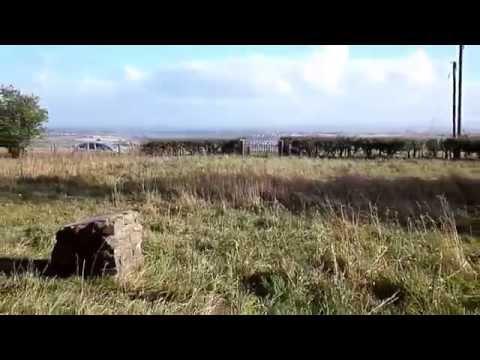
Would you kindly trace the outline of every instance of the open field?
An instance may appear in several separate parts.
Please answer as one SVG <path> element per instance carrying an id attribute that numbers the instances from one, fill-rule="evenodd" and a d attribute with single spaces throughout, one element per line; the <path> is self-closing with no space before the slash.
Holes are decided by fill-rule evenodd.
<path id="1" fill-rule="evenodd" d="M 137 209 L 142 214 L 146 229 L 145 240 L 146 268 L 134 279 L 121 285 L 108 278 L 85 280 L 79 277 L 64 279 L 47 279 L 32 274 L 0 275 L 0 313 L 17 314 L 449 314 L 480 313 L 480 168 L 475 161 L 413 160 L 326 160 L 299 158 L 243 158 L 235 156 L 156 158 L 137 155 L 66 154 L 39 154 L 17 160 L 0 157 L 0 262 L 14 258 L 44 259 L 50 255 L 55 231 L 62 225 L 88 216 L 123 209 Z"/>

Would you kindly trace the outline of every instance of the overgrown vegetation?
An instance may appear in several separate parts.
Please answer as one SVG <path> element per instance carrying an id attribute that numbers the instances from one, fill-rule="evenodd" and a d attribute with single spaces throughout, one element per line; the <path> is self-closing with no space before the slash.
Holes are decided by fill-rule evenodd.
<path id="1" fill-rule="evenodd" d="M 480 290 L 478 279 L 480 267 L 480 186 L 480 173 L 475 162 L 462 161 L 378 160 L 323 160 L 306 158 L 260 158 L 232 156 L 170 158 L 82 154 L 27 155 L 19 160 L 0 159 L 0 257 L 42 259 L 48 256 L 53 245 L 53 234 L 62 225 L 94 214 L 129 208 L 138 209 L 144 218 L 146 267 L 131 283 L 118 285 L 108 278 L 86 280 L 76 277 L 68 279 L 46 279 L 28 273 L 0 277 L 0 312 L 20 314 L 404 314 L 480 314 Z"/>
<path id="2" fill-rule="evenodd" d="M 207 155 L 230 154 L 241 154 L 241 143 L 239 139 L 214 139 L 204 140 L 195 139 L 191 140 L 151 140 L 141 145 L 141 152 L 148 155 L 163 156 L 197 155 Z"/>
<path id="3" fill-rule="evenodd" d="M 364 157 L 365 158 L 382 157 L 391 158 L 395 157 L 414 158 L 442 158 L 447 159 L 458 158 L 480 158 L 480 139 L 473 139 L 465 137 L 459 138 L 433 139 L 411 139 L 400 137 L 396 138 L 388 137 L 371 137 L 367 138 L 353 137 L 336 137 L 332 138 L 310 137 L 285 137 L 281 139 L 282 147 L 280 151 L 285 155 L 302 155 L 311 157 L 344 158 Z"/>

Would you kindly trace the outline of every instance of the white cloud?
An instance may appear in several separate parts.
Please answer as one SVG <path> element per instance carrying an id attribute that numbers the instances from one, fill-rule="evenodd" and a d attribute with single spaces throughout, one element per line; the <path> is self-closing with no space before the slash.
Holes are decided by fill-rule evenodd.
<path id="1" fill-rule="evenodd" d="M 61 77 L 54 71 L 45 67 L 39 71 L 32 73 L 32 83 L 35 89 L 39 89 L 46 88 L 53 86 L 61 86 L 63 81 Z"/>
<path id="2" fill-rule="evenodd" d="M 222 89 L 227 87 L 233 89 L 237 88 L 240 91 L 225 91 L 225 95 L 236 94 L 240 93 L 244 96 L 254 97 L 269 95 L 286 95 L 291 93 L 293 89 L 289 76 L 290 75 L 292 62 L 289 60 L 256 55 L 242 58 L 230 58 L 212 61 L 192 61 L 181 65 L 174 71 L 182 73 L 182 68 L 198 79 L 202 78 L 202 83 L 198 90 L 206 91 L 213 88 Z M 206 96 L 212 95 L 207 91 Z"/>
<path id="3" fill-rule="evenodd" d="M 325 46 L 321 49 L 316 51 L 303 65 L 303 76 L 306 81 L 319 89 L 323 90 L 328 93 L 335 94 L 342 93 L 341 83 L 344 78 L 349 61 L 349 46 Z"/>
<path id="4" fill-rule="evenodd" d="M 76 90 L 84 94 L 102 94 L 106 95 L 110 94 L 115 91 L 117 87 L 117 83 L 111 80 L 103 79 L 98 78 L 90 76 L 86 76 L 79 81 Z"/>
<path id="5" fill-rule="evenodd" d="M 195 60 L 147 70 L 127 65 L 114 77 L 107 79 L 93 75 L 75 80 L 59 80 L 58 74 L 46 71 L 37 74 L 36 81 L 43 84 L 41 96 L 56 93 L 55 102 L 61 101 L 58 95 L 63 92 L 68 106 L 60 107 L 53 106 L 51 113 L 53 118 L 58 108 L 58 117 L 71 118 L 67 112 L 82 114 L 82 118 L 92 119 L 113 118 L 125 123 L 166 124 L 191 127 L 202 126 L 258 126 L 265 122 L 272 126 L 289 125 L 293 126 L 310 125 L 326 130 L 344 128 L 352 131 L 366 125 L 374 128 L 431 126 L 435 118 L 435 125 L 442 124 L 448 129 L 450 125 L 450 87 L 447 77 L 442 82 L 443 71 L 449 67 L 448 61 L 440 63 L 431 59 L 425 49 L 417 48 L 408 54 L 391 58 L 367 57 L 354 57 L 348 46 L 314 46 L 310 54 L 300 58 L 277 57 L 260 55 L 212 60 Z M 465 101 L 465 118 L 467 124 L 469 114 L 480 114 L 480 108 L 471 101 Z M 474 97 L 480 90 L 477 86 L 471 91 L 465 82 L 465 99 Z M 80 96 L 73 102 L 71 98 L 71 88 Z"/>
<path id="6" fill-rule="evenodd" d="M 279 95 L 291 95 L 296 92 L 314 91 L 322 93 L 339 95 L 343 92 L 342 83 L 349 64 L 349 46 L 323 46 L 314 48 L 314 52 L 308 57 L 301 59 L 294 59 L 258 55 L 241 58 L 233 58 L 211 61 L 192 61 L 179 66 L 185 70 L 202 76 L 204 80 L 210 84 L 227 84 L 231 87 L 240 86 L 248 89 L 252 96 Z"/>
<path id="7" fill-rule="evenodd" d="M 49 72 L 46 70 L 44 70 L 35 74 L 34 74 L 33 78 L 34 82 L 38 83 L 43 85 L 44 84 L 48 82 L 51 76 Z"/>
<path id="8" fill-rule="evenodd" d="M 394 58 L 351 58 L 348 46 L 314 46 L 311 54 L 300 59 L 260 56 L 253 56 L 206 61 L 195 60 L 167 67 L 162 67 L 149 72 L 130 65 L 124 66 L 123 77 L 108 79 L 90 75 L 80 79 L 68 81 L 84 93 L 90 90 L 97 92 L 112 92 L 115 88 L 122 87 L 123 81 L 133 81 L 151 91 L 168 95 L 183 97 L 239 97 L 278 96 L 292 95 L 301 96 L 308 94 L 347 96 L 353 96 L 360 83 L 367 81 L 369 84 L 359 85 L 366 88 L 372 84 L 388 88 L 399 86 L 403 82 L 417 88 L 433 85 L 438 77 L 437 70 L 425 50 L 420 48 L 406 56 Z M 59 78 L 55 72 L 47 68 L 34 75 L 33 80 L 37 86 L 65 86 L 67 80 Z"/>
<path id="9" fill-rule="evenodd" d="M 436 79 L 437 75 L 432 61 L 424 49 L 419 49 L 409 55 L 404 57 L 388 59 L 352 59 L 350 66 L 350 71 L 356 73 L 373 83 L 384 83 L 388 81 L 405 80 L 410 84 L 420 86 L 431 85 Z"/>
<path id="10" fill-rule="evenodd" d="M 286 94 L 291 94 L 293 90 L 291 85 L 287 80 L 283 79 L 278 79 L 275 84 L 275 86 L 279 93 Z"/>
<path id="11" fill-rule="evenodd" d="M 301 96 L 308 93 L 313 94 L 335 96 L 345 96 L 352 93 L 353 88 L 359 88 L 357 82 L 366 81 L 370 83 L 389 87 L 399 85 L 403 82 L 414 87 L 431 86 L 437 78 L 436 70 L 431 60 L 423 49 L 418 49 L 409 55 L 392 59 L 352 58 L 348 46 L 316 46 L 310 55 L 300 59 L 259 56 L 250 56 L 242 58 L 232 58 L 210 61 L 193 61 L 157 71 L 152 81 L 158 83 L 157 90 L 163 92 L 174 91 L 177 95 L 192 96 L 218 97 L 263 96 Z"/>
<path id="12" fill-rule="evenodd" d="M 132 66 L 127 65 L 127 66 L 124 67 L 125 79 L 131 81 L 136 81 L 145 79 L 146 75 L 146 73 Z"/>
<path id="13" fill-rule="evenodd" d="M 433 65 L 427 54 L 424 50 L 419 50 L 406 59 L 407 67 L 407 76 L 413 83 L 421 85 L 429 85 L 433 83 L 435 79 L 436 75 L 435 76 Z"/>

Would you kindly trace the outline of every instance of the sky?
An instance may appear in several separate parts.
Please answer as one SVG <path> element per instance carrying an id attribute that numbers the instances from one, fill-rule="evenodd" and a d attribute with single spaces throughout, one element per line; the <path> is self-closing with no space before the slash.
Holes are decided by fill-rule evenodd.
<path id="1" fill-rule="evenodd" d="M 182 130 L 292 129 L 315 131 L 379 132 L 392 131 L 449 131 L 451 127 L 452 86 L 451 62 L 458 59 L 458 46 L 363 46 L 359 45 L 239 46 L 117 46 L 10 46 L 0 45 L 0 84 L 13 85 L 24 92 L 38 95 L 49 112 L 49 128 L 76 128 Z M 465 46 L 464 57 L 463 116 L 464 131 L 480 131 L 480 104 L 475 101 L 480 94 L 480 67 L 476 68 L 480 58 L 480 46 Z"/>

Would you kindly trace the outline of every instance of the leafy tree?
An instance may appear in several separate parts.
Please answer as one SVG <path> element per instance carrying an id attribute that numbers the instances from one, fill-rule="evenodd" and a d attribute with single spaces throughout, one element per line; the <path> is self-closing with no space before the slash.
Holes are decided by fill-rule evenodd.
<path id="1" fill-rule="evenodd" d="M 42 126 L 48 119 L 48 114 L 47 110 L 40 107 L 38 96 L 23 94 L 12 86 L 0 86 L 0 147 L 6 147 L 13 157 L 17 157 L 24 152 L 26 148 L 34 138 L 39 136 L 44 130 Z"/>

